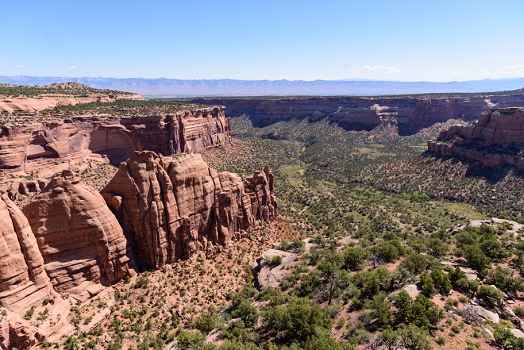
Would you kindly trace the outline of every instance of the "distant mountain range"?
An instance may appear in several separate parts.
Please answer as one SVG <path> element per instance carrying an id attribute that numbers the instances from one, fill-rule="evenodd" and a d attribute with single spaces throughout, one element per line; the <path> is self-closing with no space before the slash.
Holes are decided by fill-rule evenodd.
<path id="1" fill-rule="evenodd" d="M 45 85 L 64 82 L 77 82 L 94 88 L 109 89 L 138 93 L 147 97 L 189 97 L 212 96 L 275 96 L 298 95 L 324 96 L 347 95 L 390 95 L 423 93 L 478 92 L 489 92 L 520 89 L 524 87 L 524 78 L 518 78 L 494 80 L 488 79 L 483 80 L 440 82 L 411 82 L 360 80 L 319 80 L 311 81 L 293 80 L 240 80 L 226 79 L 208 80 L 204 79 L 192 80 L 169 79 L 163 78 L 150 79 L 138 78 L 105 78 L 83 77 L 50 77 L 28 76 L 0 76 L 0 83 L 19 85 Z"/>

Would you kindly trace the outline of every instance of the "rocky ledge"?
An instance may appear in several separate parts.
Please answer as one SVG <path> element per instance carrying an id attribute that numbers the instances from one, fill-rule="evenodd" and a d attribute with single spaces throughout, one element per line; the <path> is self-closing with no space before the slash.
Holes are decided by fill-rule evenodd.
<path id="1" fill-rule="evenodd" d="M 512 165 L 524 171 L 524 107 L 506 107 L 505 108 L 493 109 L 483 114 L 478 121 L 467 126 L 455 126 L 441 132 L 437 140 L 428 142 L 428 150 L 439 155 L 462 157 L 489 166 Z"/>
<path id="2" fill-rule="evenodd" d="M 461 96 L 452 94 L 439 94 L 380 97 L 364 97 L 348 96 L 326 97 L 287 97 L 233 98 L 202 98 L 190 100 L 195 103 L 218 105 L 225 105 L 230 117 L 248 115 L 254 127 L 263 127 L 281 121 L 309 118 L 310 122 L 325 118 L 347 130 L 371 130 L 384 122 L 392 123 L 398 126 L 399 134 L 404 135 L 410 135 L 423 128 L 452 119 L 458 119 L 466 121 L 477 119 L 481 113 L 494 107 L 515 106 L 524 106 L 524 89 L 504 94 L 465 94 Z"/>
<path id="3" fill-rule="evenodd" d="M 117 165 L 133 155 L 134 151 L 150 150 L 167 155 L 198 151 L 230 142 L 230 124 L 224 113 L 224 107 L 213 107 L 185 109 L 172 114 L 160 115 L 128 116 L 88 115 L 76 116 L 61 120 L 29 124 L 19 124 L 7 123 L 0 127 L 0 169 L 23 170 L 31 165 L 44 166 L 59 159 L 79 157 L 92 153 L 106 157 L 112 164 Z"/>

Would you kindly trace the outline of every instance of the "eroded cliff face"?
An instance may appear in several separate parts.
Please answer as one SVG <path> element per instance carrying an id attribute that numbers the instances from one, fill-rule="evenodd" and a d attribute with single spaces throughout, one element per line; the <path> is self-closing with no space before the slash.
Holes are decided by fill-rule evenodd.
<path id="1" fill-rule="evenodd" d="M 441 132 L 437 140 L 428 142 L 428 150 L 444 156 L 460 156 L 490 166 L 511 165 L 524 170 L 524 108 L 514 107 L 508 107 L 499 109 L 494 109 L 482 115 L 477 122 L 468 126 L 455 126 Z"/>
<path id="2" fill-rule="evenodd" d="M 505 95 L 489 95 L 474 97 L 435 98 L 413 96 L 409 97 L 307 97 L 285 98 L 229 98 L 219 99 L 203 98 L 192 101 L 205 104 L 219 104 L 227 107 L 228 116 L 248 115 L 255 127 L 263 127 L 279 121 L 308 117 L 312 121 L 327 118 L 347 130 L 371 130 L 384 121 L 388 121 L 396 123 L 401 134 L 410 134 L 439 122 L 444 122 L 450 119 L 459 119 L 467 121 L 477 119 L 481 113 L 494 107 L 524 105 L 524 92 Z"/>
<path id="3" fill-rule="evenodd" d="M 14 203 L 5 195 L 1 195 L 0 200 L 0 305 L 11 311 L 23 312 L 47 298 L 51 298 L 55 295 L 48 277 L 44 268 L 44 261 L 38 247 L 37 242 L 27 219 Z"/>
<path id="4" fill-rule="evenodd" d="M 132 243 L 137 263 L 146 267 L 158 267 L 185 258 L 189 258 L 202 251 L 211 256 L 229 246 L 231 241 L 247 234 L 254 227 L 256 220 L 273 221 L 277 214 L 277 206 L 274 194 L 273 176 L 268 168 L 247 179 L 245 186 L 238 175 L 226 172 L 220 173 L 208 167 L 199 154 L 184 154 L 173 157 L 163 157 L 153 152 L 138 152 L 129 160 L 121 164 L 117 174 L 101 192 L 104 198 L 121 223 L 128 238 Z"/>
<path id="5" fill-rule="evenodd" d="M 7 113 L 20 112 L 36 112 L 55 107 L 58 105 L 75 105 L 79 103 L 100 102 L 112 102 L 120 99 L 137 100 L 142 100 L 143 98 L 137 94 L 125 94 L 86 94 L 79 96 L 56 94 L 52 94 L 33 97 L 0 97 L 0 113 L 7 112 Z"/>
<path id="6" fill-rule="evenodd" d="M 0 315 L 0 348 L 5 349 L 17 348 L 22 349 L 28 349 L 39 343 L 44 337 L 42 330 L 37 329 L 21 317 L 25 312 L 35 306 L 40 306 L 44 300 L 51 300 L 58 297 L 52 286 L 44 268 L 44 261 L 38 247 L 35 237 L 27 220 L 23 214 L 6 195 L 0 195 L 0 304 L 4 309 L 5 315 Z"/>
<path id="7" fill-rule="evenodd" d="M 93 116 L 79 116 L 64 120 L 25 125 L 4 124 L 0 129 L 0 169 L 8 169 L 19 170 L 30 166 L 40 167 L 59 159 L 81 157 L 90 153 L 96 153 L 108 158 L 115 165 L 131 157 L 136 150 L 150 150 L 167 155 L 185 152 L 192 152 L 222 145 L 230 141 L 230 128 L 229 119 L 225 118 L 223 106 L 181 111 L 173 115 L 157 116 L 125 117 Z"/>
<path id="8" fill-rule="evenodd" d="M 34 200 L 22 210 L 25 215 L 36 237 L 47 273 L 55 290 L 59 292 L 67 292 L 79 300 L 85 300 L 99 293 L 103 287 L 133 273 L 134 261 L 121 227 L 113 214 L 106 205 L 101 195 L 93 189 L 83 185 L 79 176 L 69 171 L 64 171 L 55 175 L 50 182 Z"/>

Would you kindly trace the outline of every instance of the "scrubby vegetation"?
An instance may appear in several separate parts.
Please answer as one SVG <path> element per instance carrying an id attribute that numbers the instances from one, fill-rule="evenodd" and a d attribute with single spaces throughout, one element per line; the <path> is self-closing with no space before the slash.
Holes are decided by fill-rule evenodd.
<path id="1" fill-rule="evenodd" d="M 0 97 L 33 97 L 45 95 L 66 95 L 79 96 L 79 97 L 90 94 L 124 95 L 128 94 L 131 95 L 131 93 L 105 89 L 99 89 L 91 88 L 81 84 L 69 82 L 64 83 L 57 83 L 44 86 L 28 86 L 18 85 L 0 84 Z"/>
<path id="2" fill-rule="evenodd" d="M 173 102 L 154 100 L 142 100 L 121 99 L 111 102 L 92 102 L 73 105 L 58 105 L 52 109 L 45 110 L 41 112 L 42 115 L 57 116 L 68 117 L 66 116 L 89 114 L 119 116 L 148 116 L 174 114 L 183 110 L 188 110 L 208 107 L 208 106 L 192 104 L 185 104 Z"/>
<path id="3" fill-rule="evenodd" d="M 249 285 L 233 297 L 245 299 L 242 304 L 256 307 L 260 319 L 258 327 L 252 328 L 236 320 L 226 331 L 242 329 L 242 335 L 232 341 L 251 343 L 238 348 L 289 349 L 364 349 L 421 349 L 465 347 L 469 349 L 500 347 L 522 349 L 521 340 L 513 334 L 522 327 L 518 314 L 522 314 L 523 270 L 521 227 L 517 222 L 488 220 L 488 215 L 520 221 L 521 205 L 522 175 L 511 169 L 474 169 L 475 165 L 460 160 L 439 158 L 425 152 L 427 139 L 436 137 L 443 124 L 408 137 L 399 137 L 394 125 L 385 123 L 371 132 L 347 132 L 327 121 L 313 122 L 298 120 L 277 123 L 264 128 L 252 128 L 248 117 L 233 118 L 233 130 L 242 141 L 231 147 L 235 151 L 215 150 L 204 155 L 216 168 L 247 173 L 266 164 L 273 167 L 280 214 L 311 239 L 305 246 L 283 241 L 276 248 L 297 254 L 293 266 L 276 267 L 268 262 L 268 269 L 284 268 L 289 272 L 280 280 L 278 288 L 266 288 L 256 291 Z M 476 306 L 510 320 L 497 323 L 483 318 Z M 233 309 L 226 308 L 226 319 Z"/>

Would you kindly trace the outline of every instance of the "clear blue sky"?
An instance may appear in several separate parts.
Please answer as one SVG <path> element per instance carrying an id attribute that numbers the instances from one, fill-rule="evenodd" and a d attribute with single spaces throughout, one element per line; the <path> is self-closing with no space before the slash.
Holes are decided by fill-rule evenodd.
<path id="1" fill-rule="evenodd" d="M 205 0 L 140 1 L 92 0 L 87 1 L 0 0 L 0 75 L 16 75 L 169 78 L 192 79 L 302 79 L 306 80 L 354 78 L 411 81 L 440 81 L 524 77 L 524 0 L 518 0 L 364 0 L 360 1 L 340 0 L 277 0 Z"/>

